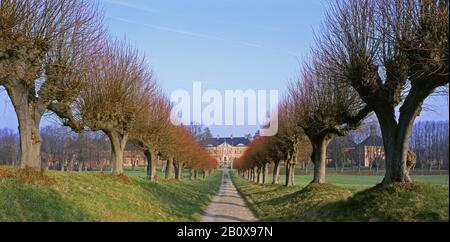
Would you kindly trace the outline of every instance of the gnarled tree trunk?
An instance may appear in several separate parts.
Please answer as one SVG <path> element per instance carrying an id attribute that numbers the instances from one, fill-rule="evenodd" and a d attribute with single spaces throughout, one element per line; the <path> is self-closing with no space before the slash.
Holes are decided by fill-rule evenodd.
<path id="1" fill-rule="evenodd" d="M 40 107 L 34 102 L 30 100 L 30 95 L 35 95 L 27 92 L 27 87 L 21 87 L 19 83 L 15 83 L 17 87 L 12 87 L 8 85 L 4 85 L 7 91 L 15 110 L 19 125 L 20 147 L 19 160 L 22 168 L 28 167 L 36 169 L 41 169 L 41 160 L 40 151 L 42 142 L 39 131 L 40 122 L 45 109 Z"/>
<path id="2" fill-rule="evenodd" d="M 262 184 L 266 184 L 268 179 L 269 171 L 269 163 L 265 163 L 264 167 L 263 168 L 263 175 Z"/>
<path id="3" fill-rule="evenodd" d="M 182 180 L 183 176 L 183 169 L 184 163 L 182 162 L 176 162 L 175 169 L 175 179 L 178 180 Z"/>
<path id="4" fill-rule="evenodd" d="M 394 182 L 412 182 L 409 173 L 410 168 L 407 161 L 409 149 L 409 141 L 415 119 L 421 111 L 424 101 L 434 90 L 433 86 L 431 87 L 419 86 L 413 86 L 405 100 L 403 105 L 400 109 L 400 116 L 397 123 L 394 107 L 388 109 L 381 107 L 376 108 L 375 112 L 378 118 L 383 138 L 386 167 L 386 173 L 383 181 L 383 185 L 387 185 Z"/>
<path id="5" fill-rule="evenodd" d="M 256 177 L 257 179 L 256 175 L 256 171 L 254 167 L 251 172 L 252 172 L 251 176 L 252 174 L 252 182 L 255 182 L 255 184 L 257 180 Z"/>
<path id="6" fill-rule="evenodd" d="M 394 107 L 388 108 L 381 106 L 375 108 L 375 112 L 378 118 L 383 138 L 384 149 L 386 165 L 386 173 L 382 184 L 385 185 L 396 182 L 412 182 L 409 172 L 410 168 L 407 161 L 409 149 L 409 142 L 414 122 L 421 111 L 425 99 L 433 93 L 436 87 L 430 80 L 430 84 L 420 86 L 414 84 L 400 109 L 400 116 L 397 122 Z"/>
<path id="7" fill-rule="evenodd" d="M 123 164 L 123 156 L 125 148 L 127 141 L 127 136 L 124 136 L 115 131 L 105 131 L 105 133 L 109 138 L 111 144 L 112 156 L 111 161 L 112 169 L 112 173 L 115 174 L 122 174 L 124 173 Z"/>
<path id="8" fill-rule="evenodd" d="M 279 184 L 280 182 L 280 162 L 281 161 L 277 160 L 275 161 L 274 162 L 273 175 L 273 179 L 272 184 Z"/>
<path id="9" fill-rule="evenodd" d="M 157 177 L 157 166 L 156 151 L 147 149 L 144 153 L 147 158 L 148 163 L 147 174 L 147 178 L 151 181 L 156 181 Z"/>
<path id="10" fill-rule="evenodd" d="M 314 177 L 312 183 L 317 183 L 321 184 L 326 182 L 326 164 L 327 148 L 332 139 L 332 137 L 328 135 L 324 136 L 310 139 L 313 147 L 312 158 L 312 159 L 314 166 Z"/>
<path id="11" fill-rule="evenodd" d="M 295 169 L 296 165 L 295 158 L 293 158 L 286 161 L 286 181 L 285 186 L 287 187 L 294 186 L 295 184 Z"/>
<path id="12" fill-rule="evenodd" d="M 195 169 L 189 169 L 190 176 L 190 180 L 195 180 Z"/>
<path id="13" fill-rule="evenodd" d="M 167 161 L 166 165 L 165 174 L 165 179 L 173 179 L 174 177 L 173 178 L 174 163 L 173 158 L 169 158 Z"/>
<path id="14" fill-rule="evenodd" d="M 256 183 L 259 184 L 260 184 L 262 180 L 262 177 L 261 170 L 263 170 L 259 167 L 256 168 L 257 176 Z"/>

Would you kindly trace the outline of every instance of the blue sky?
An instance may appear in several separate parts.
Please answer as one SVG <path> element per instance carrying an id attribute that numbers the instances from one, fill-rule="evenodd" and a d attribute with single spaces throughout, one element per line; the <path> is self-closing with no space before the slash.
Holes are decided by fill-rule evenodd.
<path id="1" fill-rule="evenodd" d="M 285 92 L 288 80 L 296 77 L 299 70 L 299 62 L 307 57 L 313 36 L 313 29 L 318 27 L 323 16 L 325 2 L 313 0 L 110 0 L 102 0 L 106 17 L 106 22 L 113 36 L 125 38 L 144 52 L 153 68 L 159 82 L 167 94 L 177 89 L 192 90 L 192 83 L 201 81 L 204 89 L 216 89 L 220 91 L 228 89 L 252 89 L 279 90 L 281 95 Z M 434 97 L 427 100 L 427 110 L 418 120 L 448 120 L 448 97 Z M 0 127 L 16 128 L 18 124 L 13 110 L 5 92 L 0 92 Z M 255 131 L 255 127 L 212 127 L 213 133 L 223 135 L 232 133 L 236 136 Z M 51 121 L 44 121 L 43 125 L 47 125 Z"/>

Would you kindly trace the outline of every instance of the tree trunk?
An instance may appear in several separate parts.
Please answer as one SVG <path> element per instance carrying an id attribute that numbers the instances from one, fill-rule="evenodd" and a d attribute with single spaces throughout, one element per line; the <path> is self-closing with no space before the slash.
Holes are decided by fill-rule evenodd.
<path id="1" fill-rule="evenodd" d="M 278 160 L 274 162 L 273 177 L 272 185 L 273 184 L 279 184 L 280 182 L 280 161 Z"/>
<path id="2" fill-rule="evenodd" d="M 294 186 L 295 184 L 295 176 L 296 162 L 294 162 L 291 164 L 290 175 L 291 185 Z"/>
<path id="3" fill-rule="evenodd" d="M 268 179 L 269 171 L 269 163 L 265 163 L 264 167 L 262 168 L 264 169 L 263 172 L 263 177 L 262 184 L 266 184 Z"/>
<path id="4" fill-rule="evenodd" d="M 68 171 L 72 172 L 74 169 L 74 156 L 73 154 L 70 160 Z"/>
<path id="5" fill-rule="evenodd" d="M 312 183 L 317 183 L 321 184 L 326 182 L 326 164 L 327 148 L 329 143 L 331 142 L 332 138 L 330 135 L 325 135 L 324 137 L 312 138 L 311 141 L 313 148 L 312 156 L 312 160 L 314 165 L 314 177 Z"/>
<path id="6" fill-rule="evenodd" d="M 285 186 L 287 187 L 292 185 L 290 179 L 291 179 L 290 172 L 290 164 L 289 160 L 286 160 L 285 165 Z"/>
<path id="7" fill-rule="evenodd" d="M 178 162 L 178 163 L 175 168 L 176 168 L 175 173 L 175 179 L 178 180 L 182 180 L 183 176 L 183 168 L 184 164 L 180 162 Z"/>
<path id="8" fill-rule="evenodd" d="M 178 179 L 179 173 L 178 165 L 174 160 L 174 171 L 175 179 Z"/>
<path id="9" fill-rule="evenodd" d="M 258 184 L 265 184 L 263 183 L 264 181 L 264 166 L 262 166 L 258 169 L 259 171 L 259 175 Z"/>
<path id="10" fill-rule="evenodd" d="M 189 169 L 190 176 L 190 180 L 195 180 L 195 170 L 193 169 Z"/>
<path id="11" fill-rule="evenodd" d="M 41 164 L 40 149 L 42 141 L 39 132 L 40 122 L 45 109 L 36 107 L 35 103 L 29 101 L 29 94 L 26 88 L 18 84 L 17 88 L 6 86 L 5 87 L 15 110 L 19 126 L 20 147 L 19 160 L 22 168 L 27 167 L 39 170 L 41 169 Z"/>
<path id="12" fill-rule="evenodd" d="M 147 149 L 144 153 L 147 158 L 148 162 L 147 177 L 150 181 L 156 181 L 157 177 L 157 166 L 156 151 L 150 150 Z"/>
<path id="13" fill-rule="evenodd" d="M 109 138 L 111 144 L 112 156 L 111 160 L 112 172 L 114 174 L 122 174 L 124 173 L 123 164 L 123 156 L 125 148 L 127 141 L 127 136 L 124 136 L 115 131 L 105 131 L 106 134 Z"/>
<path id="14" fill-rule="evenodd" d="M 257 167 L 257 178 L 256 183 L 259 184 L 260 184 L 262 180 L 262 176 L 261 171 L 262 169 L 259 167 Z"/>
<path id="15" fill-rule="evenodd" d="M 293 147 L 292 153 L 290 154 L 289 155 L 287 160 L 286 161 L 286 181 L 285 186 L 287 187 L 294 186 L 295 184 L 295 170 L 297 162 L 297 157 L 296 157 L 298 149 L 297 141 L 295 141 Z"/>
<path id="16" fill-rule="evenodd" d="M 412 86 L 400 109 L 400 115 L 397 122 L 394 107 L 379 106 L 375 107 L 375 112 L 378 118 L 383 137 L 384 149 L 386 160 L 386 173 L 383 181 L 383 185 L 387 185 L 391 183 L 400 182 L 412 182 L 409 173 L 409 168 L 407 162 L 407 157 L 409 149 L 409 141 L 411 134 L 413 125 L 415 120 L 420 113 L 425 99 L 432 94 L 437 87 L 448 84 L 448 77 L 442 78 L 434 76 L 429 77 L 425 76 L 415 80 Z M 438 78 L 439 80 L 432 78 Z"/>
<path id="17" fill-rule="evenodd" d="M 152 156 L 151 168 L 150 173 L 151 171 L 151 176 L 149 177 L 151 181 L 156 181 L 158 177 L 157 168 L 158 162 L 158 158 L 159 160 L 157 153 L 158 155 L 158 152 L 154 150 L 150 152 Z"/>
<path id="18" fill-rule="evenodd" d="M 287 187 L 294 186 L 295 184 L 295 169 L 296 165 L 295 158 L 291 159 L 286 162 L 286 181 L 285 186 Z"/>
<path id="19" fill-rule="evenodd" d="M 174 168 L 173 161 L 174 163 L 173 158 L 169 158 L 167 161 L 166 165 L 165 174 L 165 179 L 173 179 L 173 170 Z"/>

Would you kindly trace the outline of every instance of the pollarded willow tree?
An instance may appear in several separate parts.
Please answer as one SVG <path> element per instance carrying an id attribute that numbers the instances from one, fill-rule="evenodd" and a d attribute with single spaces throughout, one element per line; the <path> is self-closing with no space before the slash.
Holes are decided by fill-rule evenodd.
<path id="1" fill-rule="evenodd" d="M 166 159 L 165 174 L 165 179 L 174 179 L 175 177 L 175 163 L 176 151 L 178 143 L 177 140 L 180 137 L 177 137 L 178 131 L 176 126 L 172 125 L 170 125 L 165 131 L 163 136 L 162 137 L 160 152 L 162 153 L 162 157 Z"/>
<path id="2" fill-rule="evenodd" d="M 72 116 L 71 106 L 81 88 L 83 79 L 87 71 L 91 69 L 91 56 L 97 52 L 104 33 L 102 23 L 96 1 L 84 0 L 32 0 L 28 1 L 6 0 L 0 0 L 0 85 L 4 86 L 11 100 L 19 122 L 20 146 L 20 161 L 22 167 L 41 168 L 40 155 L 40 147 L 42 142 L 39 132 L 40 121 L 46 110 L 51 110 L 63 119 L 65 123 L 79 129 L 76 121 Z"/>
<path id="3" fill-rule="evenodd" d="M 268 165 L 272 162 L 269 152 L 269 144 L 271 137 L 257 136 L 251 143 L 243 156 L 243 161 L 249 164 L 250 168 L 254 174 L 252 177 L 254 182 L 260 184 L 265 184 L 268 176 Z"/>
<path id="4" fill-rule="evenodd" d="M 259 137 L 255 138 L 246 150 L 243 155 L 234 161 L 233 166 L 238 169 L 241 176 L 254 182 L 265 184 L 268 180 L 269 165 L 273 163 L 273 171 L 272 184 L 280 184 L 280 163 L 285 160 L 286 168 L 286 186 L 291 186 L 295 185 L 295 168 L 299 159 L 310 153 L 311 148 L 308 140 L 305 135 L 303 130 L 295 122 L 294 110 L 290 108 L 288 98 L 279 105 L 278 126 L 278 132 L 275 136 L 267 137 Z"/>
<path id="5" fill-rule="evenodd" d="M 192 134 L 186 127 L 182 126 L 174 126 L 171 133 L 172 144 L 170 147 L 170 156 L 172 156 L 174 160 L 175 179 L 179 180 L 183 180 L 183 172 L 188 162 L 189 157 L 191 157 L 192 151 L 190 145 L 196 143 L 196 139 Z"/>
<path id="6" fill-rule="evenodd" d="M 93 131 L 102 131 L 107 135 L 111 144 L 112 156 L 111 162 L 113 174 L 119 174 L 123 173 L 123 153 L 128 140 L 142 131 L 140 129 L 142 120 L 148 118 L 147 114 L 156 93 L 156 83 L 150 68 L 146 63 L 145 58 L 140 55 L 138 51 L 126 43 L 119 41 L 111 41 L 106 43 L 102 53 L 99 55 L 93 70 L 88 75 L 86 81 L 88 83 L 81 92 L 77 101 L 76 107 L 82 124 Z"/>
<path id="7" fill-rule="evenodd" d="M 148 109 L 142 110 L 140 117 L 144 119 L 136 123 L 138 132 L 135 133 L 133 139 L 137 140 L 144 152 L 148 163 L 147 170 L 147 177 L 153 181 L 157 179 L 157 173 L 156 169 L 157 165 L 157 158 L 159 154 L 163 154 L 164 146 L 168 145 L 171 142 L 169 132 L 171 125 L 170 120 L 171 104 L 167 97 L 166 97 L 159 91 L 150 97 L 149 104 L 147 105 Z M 167 159 L 171 161 L 171 157 Z"/>
<path id="8" fill-rule="evenodd" d="M 326 56 L 327 61 L 332 63 L 335 67 L 335 75 L 342 76 L 339 80 L 352 86 L 358 93 L 361 98 L 376 114 L 382 131 L 386 161 L 386 173 L 383 184 L 387 185 L 393 182 L 411 182 L 407 159 L 409 151 L 409 141 L 413 125 L 416 118 L 420 113 L 425 99 L 443 87 L 448 89 L 449 77 L 449 48 L 448 44 L 449 34 L 449 0 L 424 0 L 420 1 L 410 0 L 405 1 L 397 0 L 346 0 L 332 3 L 326 17 L 325 30 L 322 35 L 322 51 Z"/>
<path id="9" fill-rule="evenodd" d="M 311 149 L 310 144 L 307 139 L 304 131 L 298 124 L 297 115 L 295 107 L 289 96 L 288 96 L 285 101 L 280 104 L 279 109 L 279 130 L 276 136 L 278 145 L 279 152 L 284 153 L 280 156 L 285 160 L 286 171 L 286 175 L 285 186 L 289 187 L 295 185 L 295 172 L 299 157 L 300 154 L 309 153 Z"/>
<path id="10" fill-rule="evenodd" d="M 172 158 L 175 171 L 175 179 L 180 180 L 183 178 L 183 173 L 185 168 L 189 169 L 191 173 L 191 179 L 197 178 L 198 171 L 203 171 L 205 176 L 209 175 L 211 171 L 217 168 L 217 160 L 213 159 L 202 146 L 198 143 L 196 138 L 192 132 L 185 126 L 176 126 L 172 125 L 168 133 L 169 136 L 166 136 L 170 142 L 163 146 L 162 152 L 164 156 Z M 166 168 L 166 170 L 170 168 Z"/>
<path id="11" fill-rule="evenodd" d="M 332 139 L 337 136 L 345 136 L 350 131 L 358 128 L 362 120 L 366 118 L 370 111 L 357 94 L 350 86 L 338 85 L 337 78 L 326 63 L 319 57 L 314 56 L 310 64 L 304 65 L 303 70 L 302 77 L 290 86 L 289 91 L 291 109 L 295 116 L 295 124 L 302 128 L 304 132 L 309 139 L 313 149 L 311 158 L 314 165 L 314 174 L 313 183 L 325 183 L 326 164 L 327 148 Z"/>

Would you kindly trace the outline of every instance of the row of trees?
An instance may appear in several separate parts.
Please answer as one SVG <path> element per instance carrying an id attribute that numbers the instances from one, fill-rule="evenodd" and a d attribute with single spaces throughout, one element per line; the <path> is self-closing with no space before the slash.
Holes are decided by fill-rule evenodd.
<path id="1" fill-rule="evenodd" d="M 277 144 L 266 148 L 276 147 L 282 156 L 278 157 L 261 158 L 253 153 L 262 153 L 249 150 L 245 156 L 236 161 L 235 167 L 239 168 L 242 175 L 252 178 L 252 169 L 260 167 L 259 162 L 264 163 L 271 160 L 285 160 L 287 169 L 286 186 L 293 185 L 293 172 L 299 158 L 299 150 L 308 150 L 308 146 L 300 145 L 307 139 L 311 145 L 311 159 L 314 165 L 314 183 L 324 183 L 325 179 L 327 146 L 334 137 L 347 135 L 351 131 L 357 129 L 371 113 L 375 114 L 379 123 L 383 139 L 386 165 L 386 172 L 383 182 L 384 186 L 394 182 L 412 182 L 409 173 L 412 163 L 407 160 L 412 157 L 409 145 L 410 138 L 414 121 L 421 111 L 425 99 L 442 88 L 448 89 L 449 78 L 448 73 L 449 1 L 445 0 L 404 1 L 398 0 L 346 0 L 331 2 L 322 26 L 316 37 L 316 43 L 312 49 L 310 60 L 304 63 L 299 80 L 291 83 L 289 93 L 279 108 L 280 118 L 280 133 L 276 136 L 268 139 Z"/>
<path id="2" fill-rule="evenodd" d="M 75 169 L 100 169 L 102 161 L 109 161 L 110 145 L 102 133 L 86 132 L 78 133 L 72 132 L 70 128 L 58 126 L 46 126 L 39 131 L 42 138 L 41 153 L 41 160 L 43 168 L 66 170 L 70 171 Z M 20 151 L 19 142 L 19 138 L 17 134 L 10 129 L 0 130 L 0 165 L 17 165 L 18 161 L 18 156 Z"/>
<path id="3" fill-rule="evenodd" d="M 411 150 L 413 150 L 417 157 L 417 161 L 416 168 L 425 168 L 432 169 L 449 168 L 449 122 L 444 122 L 428 121 L 426 122 L 419 122 L 414 125 L 412 132 L 410 146 Z"/>
<path id="4" fill-rule="evenodd" d="M 449 142 L 449 125 L 448 121 L 421 121 L 415 123 L 412 130 L 410 141 L 410 149 L 416 156 L 416 163 L 412 169 L 448 169 L 449 161 L 449 154 L 448 150 Z M 379 127 L 371 120 L 367 120 L 362 126 L 345 137 L 336 137 L 330 144 L 327 151 L 330 162 L 327 166 L 342 170 L 346 167 L 351 167 L 353 171 L 356 168 L 360 168 L 361 162 L 356 150 L 352 150 L 360 143 L 370 135 L 374 133 L 380 135 Z M 378 159 L 373 159 L 370 167 L 375 166 L 377 169 L 380 165 L 384 166 L 384 164 L 376 164 Z"/>
<path id="5" fill-rule="evenodd" d="M 44 113 L 48 111 L 57 115 L 64 125 L 76 132 L 90 131 L 105 133 L 111 145 L 111 165 L 113 174 L 123 174 L 123 153 L 128 142 L 133 141 L 143 149 L 148 162 L 148 177 L 153 181 L 156 177 L 156 156 L 164 157 L 179 170 L 187 167 L 194 171 L 199 169 L 210 170 L 216 166 L 215 161 L 209 157 L 186 127 L 175 127 L 170 122 L 171 104 L 156 83 L 153 73 L 144 56 L 135 48 L 124 41 L 115 40 L 108 36 L 103 24 L 102 17 L 97 1 L 85 0 L 34 0 L 30 1 L 0 0 L 0 85 L 6 89 L 16 112 L 19 124 L 20 146 L 19 161 L 22 167 L 41 169 L 41 153 L 42 138 L 39 131 L 40 122 Z"/>
<path id="6" fill-rule="evenodd" d="M 7 129 L 1 129 L 0 132 L 0 164 L 7 165 L 14 165 L 17 163 L 18 139 L 16 133 L 11 130 Z"/>

